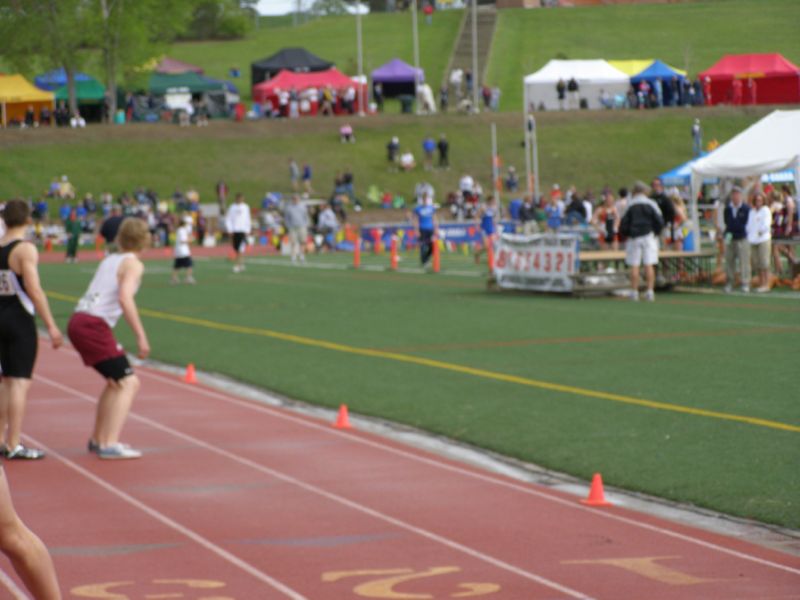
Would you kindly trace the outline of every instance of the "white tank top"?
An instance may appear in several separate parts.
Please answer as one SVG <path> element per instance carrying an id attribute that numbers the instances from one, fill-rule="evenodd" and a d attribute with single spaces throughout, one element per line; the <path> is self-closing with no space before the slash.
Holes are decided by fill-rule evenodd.
<path id="1" fill-rule="evenodd" d="M 118 271 L 121 264 L 125 259 L 135 255 L 131 253 L 109 255 L 101 262 L 91 282 L 87 291 L 77 304 L 76 311 L 86 313 L 103 319 L 113 329 L 122 313 L 122 309 L 119 300 L 119 288 Z"/>

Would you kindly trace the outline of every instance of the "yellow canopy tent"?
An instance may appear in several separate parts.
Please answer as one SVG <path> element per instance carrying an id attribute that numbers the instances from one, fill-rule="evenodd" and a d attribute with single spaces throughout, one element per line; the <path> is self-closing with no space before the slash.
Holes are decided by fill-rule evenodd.
<path id="1" fill-rule="evenodd" d="M 628 75 L 633 77 L 644 71 L 652 65 L 655 61 L 655 59 L 632 59 L 630 60 L 608 60 L 609 64 Z M 667 65 L 673 70 L 686 77 L 686 71 Z"/>
<path id="2" fill-rule="evenodd" d="M 23 121 L 28 107 L 32 107 L 37 116 L 42 107 L 46 106 L 54 110 L 54 94 L 37 88 L 29 82 L 21 75 L 8 75 L 0 77 L 0 110 L 2 114 L 2 126 L 4 127 L 13 120 Z"/>

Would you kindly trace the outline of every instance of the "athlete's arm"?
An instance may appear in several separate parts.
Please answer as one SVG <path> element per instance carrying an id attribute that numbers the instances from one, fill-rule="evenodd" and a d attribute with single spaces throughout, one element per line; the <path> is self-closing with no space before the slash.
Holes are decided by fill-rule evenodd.
<path id="1" fill-rule="evenodd" d="M 45 294 L 41 287 L 38 271 L 38 252 L 34 244 L 28 243 L 21 243 L 14 249 L 10 258 L 10 267 L 22 276 L 25 283 L 25 289 L 47 329 L 53 348 L 57 348 L 63 344 L 63 337 L 54 320 Z"/>
<path id="2" fill-rule="evenodd" d="M 139 351 L 137 356 L 142 359 L 147 358 L 150 352 L 149 342 L 141 321 L 135 301 L 135 295 L 145 268 L 143 264 L 138 258 L 130 257 L 123 261 L 118 271 L 119 287 L 119 302 L 122 309 L 124 318 L 131 328 L 136 338 Z"/>

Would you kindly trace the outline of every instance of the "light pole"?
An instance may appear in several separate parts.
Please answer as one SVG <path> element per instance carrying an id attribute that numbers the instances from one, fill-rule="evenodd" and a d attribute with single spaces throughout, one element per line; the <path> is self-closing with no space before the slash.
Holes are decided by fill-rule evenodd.
<path id="1" fill-rule="evenodd" d="M 418 23 L 417 6 L 417 0 L 411 0 L 412 26 L 413 52 L 415 74 L 414 72 L 414 100 L 416 108 L 416 114 L 420 113 L 418 94 L 419 78 L 420 74 L 419 55 Z"/>
<path id="2" fill-rule="evenodd" d="M 472 21 L 471 25 L 472 41 L 472 90 L 473 112 L 479 112 L 478 75 L 478 47 L 477 24 L 477 0 L 472 0 Z"/>
<path id="3" fill-rule="evenodd" d="M 356 18 L 357 40 L 358 84 L 358 94 L 359 116 L 364 116 L 365 112 L 364 107 L 365 103 L 364 92 L 364 88 L 366 83 L 363 71 L 363 49 L 362 34 L 361 11 L 361 3 L 360 1 L 356 3 Z"/>
<path id="4" fill-rule="evenodd" d="M 538 148 L 536 123 L 534 115 L 530 114 L 528 117 L 528 128 L 531 137 L 532 155 L 533 168 L 534 186 L 534 191 L 535 201 L 538 202 L 540 193 L 540 188 L 538 162 Z"/>

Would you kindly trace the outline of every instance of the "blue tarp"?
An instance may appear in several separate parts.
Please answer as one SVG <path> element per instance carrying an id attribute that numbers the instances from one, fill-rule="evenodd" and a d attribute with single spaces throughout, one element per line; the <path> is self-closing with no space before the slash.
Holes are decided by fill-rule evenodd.
<path id="1" fill-rule="evenodd" d="M 41 89 L 53 91 L 68 84 L 66 74 L 63 68 L 59 68 L 49 72 L 39 75 L 34 78 L 35 85 Z M 91 81 L 94 79 L 90 76 L 80 72 L 75 74 L 75 81 Z"/>

